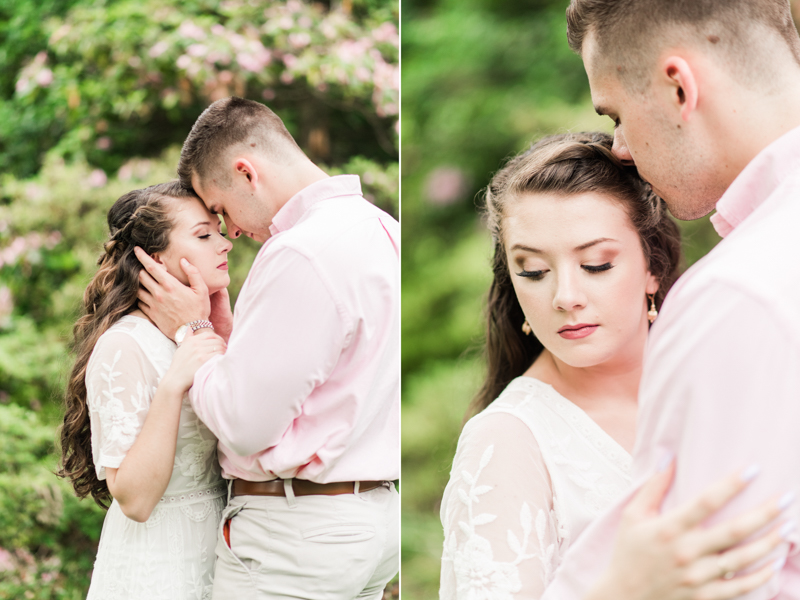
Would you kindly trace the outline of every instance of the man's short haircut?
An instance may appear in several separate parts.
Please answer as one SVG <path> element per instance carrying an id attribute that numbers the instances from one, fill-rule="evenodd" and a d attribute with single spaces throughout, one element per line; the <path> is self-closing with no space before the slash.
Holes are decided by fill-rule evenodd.
<path id="1" fill-rule="evenodd" d="M 233 146 L 242 146 L 261 153 L 277 164 L 288 164 L 304 156 L 302 151 L 277 115 L 262 103 L 236 97 L 231 97 L 214 102 L 198 118 L 183 145 L 178 167 L 178 174 L 182 187 L 192 190 L 192 177 L 195 172 L 202 180 L 215 176 L 217 185 L 224 186 L 229 185 L 230 175 L 225 166 L 225 156 Z"/>
<path id="2" fill-rule="evenodd" d="M 629 90 L 643 91 L 649 84 L 649 69 L 658 52 L 666 45 L 678 43 L 701 44 L 710 51 L 720 53 L 733 68 L 742 84 L 752 86 L 764 83 L 764 79 L 773 77 L 771 68 L 775 58 L 763 44 L 764 36 L 771 33 L 784 41 L 796 61 L 800 64 L 800 38 L 793 22 L 789 0 L 572 0 L 567 10 L 567 36 L 571 48 L 580 55 L 586 35 L 592 33 L 596 46 L 596 52 L 606 63 L 614 66 L 624 86 Z"/>

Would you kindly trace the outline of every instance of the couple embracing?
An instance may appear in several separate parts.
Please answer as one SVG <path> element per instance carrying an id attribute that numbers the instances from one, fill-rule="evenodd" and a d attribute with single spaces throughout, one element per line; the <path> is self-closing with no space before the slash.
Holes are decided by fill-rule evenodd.
<path id="1" fill-rule="evenodd" d="M 615 134 L 567 134 L 544 139 L 499 170 L 486 190 L 486 211 L 495 242 L 494 279 L 489 295 L 486 353 L 489 373 L 460 439 L 441 511 L 445 534 L 440 595 L 441 599 L 644 600 L 800 599 L 800 561 L 796 497 L 800 484 L 800 237 L 800 43 L 788 0 L 572 0 L 567 11 L 568 41 L 584 62 L 597 112 L 615 120 Z M 716 209 L 712 222 L 723 241 L 679 279 L 680 236 L 665 207 L 680 219 L 696 219 Z"/>
<path id="2" fill-rule="evenodd" d="M 63 475 L 71 479 L 78 495 L 108 506 L 88 597 L 92 599 L 382 598 L 384 586 L 398 571 L 399 507 L 393 481 L 399 477 L 399 229 L 396 221 L 363 199 L 357 175 L 329 177 L 305 156 L 277 116 L 262 104 L 237 98 L 216 101 L 198 118 L 181 151 L 178 180 L 127 193 L 108 210 L 109 239 L 84 298 L 84 314 L 75 326 L 76 363 L 70 376 L 62 437 Z M 227 288 L 229 240 L 221 233 L 221 216 L 232 239 L 244 234 L 262 243 L 232 314 Z"/>

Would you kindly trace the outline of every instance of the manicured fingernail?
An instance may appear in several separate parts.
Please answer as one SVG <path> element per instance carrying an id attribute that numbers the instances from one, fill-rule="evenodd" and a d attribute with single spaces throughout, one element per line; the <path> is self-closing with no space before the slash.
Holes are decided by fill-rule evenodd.
<path id="1" fill-rule="evenodd" d="M 773 566 L 774 571 L 780 571 L 783 567 L 786 561 L 786 557 L 784 556 L 775 561 L 773 565 Z"/>
<path id="2" fill-rule="evenodd" d="M 661 457 L 657 466 L 657 471 L 660 472 L 664 471 L 671 463 L 674 456 L 672 452 L 668 451 Z"/>
<path id="3" fill-rule="evenodd" d="M 796 528 L 797 522 L 793 519 L 788 521 L 783 525 L 779 531 L 781 537 L 786 541 L 788 537 Z"/>
<path id="4" fill-rule="evenodd" d="M 794 491 L 789 491 L 782 496 L 779 501 L 778 504 L 779 509 L 783 510 L 787 508 L 794 500 L 796 495 Z"/>
<path id="5" fill-rule="evenodd" d="M 753 464 L 742 472 L 741 477 L 742 481 L 748 482 L 752 480 L 760 473 L 761 469 L 758 464 Z"/>

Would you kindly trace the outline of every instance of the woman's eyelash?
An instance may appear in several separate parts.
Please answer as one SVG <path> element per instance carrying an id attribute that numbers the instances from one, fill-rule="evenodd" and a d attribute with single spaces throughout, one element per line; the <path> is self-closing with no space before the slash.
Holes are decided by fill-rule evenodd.
<path id="1" fill-rule="evenodd" d="M 604 263 L 606 264 L 596 266 L 592 265 L 582 265 L 583 269 L 591 273 L 597 273 L 609 270 L 615 266 L 610 263 Z"/>
<path id="2" fill-rule="evenodd" d="M 540 280 L 544 276 L 545 272 L 544 270 L 530 271 L 523 270 L 516 275 L 527 278 L 534 280 Z"/>

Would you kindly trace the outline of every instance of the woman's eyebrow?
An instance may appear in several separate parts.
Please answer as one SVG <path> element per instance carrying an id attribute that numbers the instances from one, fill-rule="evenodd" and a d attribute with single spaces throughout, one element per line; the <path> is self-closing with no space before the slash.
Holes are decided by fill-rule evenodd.
<path id="1" fill-rule="evenodd" d="M 576 251 L 581 251 L 600 243 L 607 242 L 617 242 L 617 240 L 610 238 L 599 238 L 581 245 L 575 248 Z"/>

